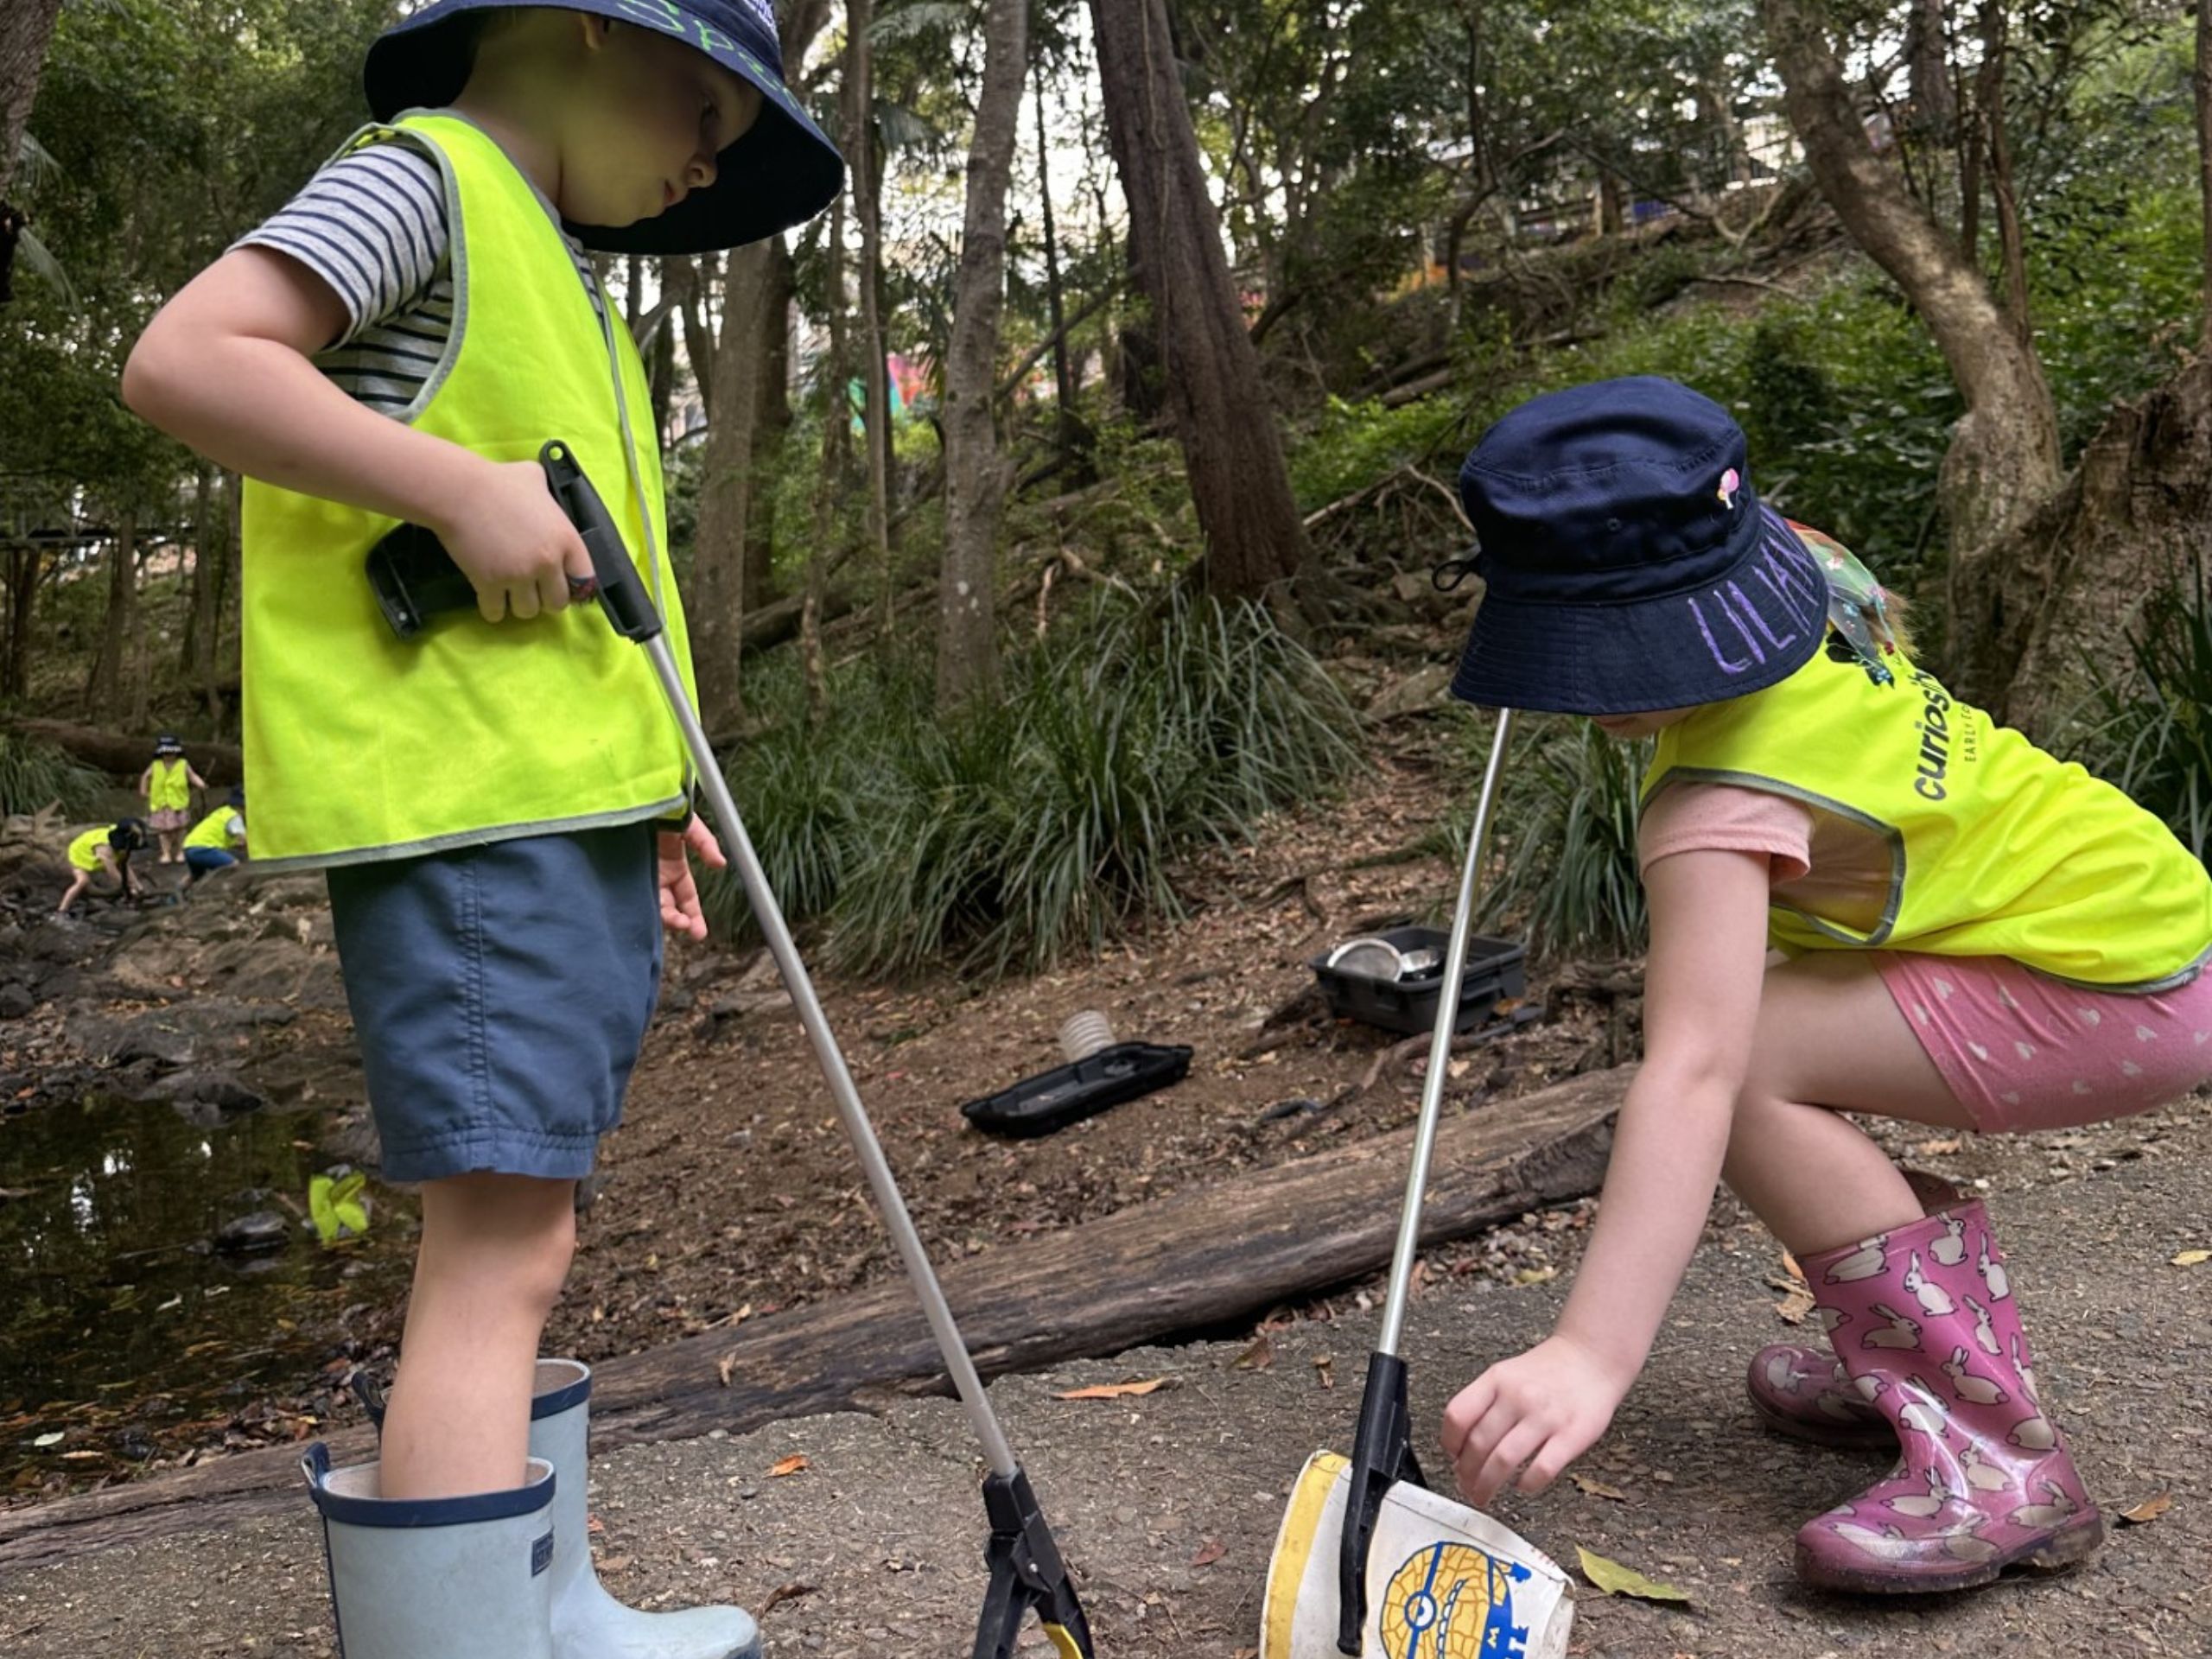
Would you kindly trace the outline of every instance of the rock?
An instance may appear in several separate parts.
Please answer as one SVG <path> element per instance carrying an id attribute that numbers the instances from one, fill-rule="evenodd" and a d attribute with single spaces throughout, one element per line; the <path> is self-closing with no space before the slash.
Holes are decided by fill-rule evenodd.
<path id="1" fill-rule="evenodd" d="M 20 984 L 12 983 L 0 987 L 0 1020 L 19 1019 L 31 1012 L 36 1005 L 37 1000 L 27 988 Z"/>
<path id="2" fill-rule="evenodd" d="M 289 1241 L 290 1230 L 286 1217 L 274 1211 L 258 1211 L 225 1224 L 214 1235 L 213 1244 L 218 1250 L 232 1254 L 253 1254 L 282 1249 Z"/>
<path id="3" fill-rule="evenodd" d="M 1367 713 L 1371 719 L 1383 720 L 1414 713 L 1425 713 L 1442 708 L 1454 672 L 1449 664 L 1431 664 L 1388 685 L 1369 703 Z"/>
<path id="4" fill-rule="evenodd" d="M 189 1104 L 212 1107 L 222 1116 L 260 1110 L 269 1104 L 265 1096 L 226 1071 L 179 1071 L 156 1079 L 139 1092 L 141 1101 L 166 1101 L 180 1106 Z M 199 1115 L 194 1115 L 194 1122 L 200 1121 Z"/>

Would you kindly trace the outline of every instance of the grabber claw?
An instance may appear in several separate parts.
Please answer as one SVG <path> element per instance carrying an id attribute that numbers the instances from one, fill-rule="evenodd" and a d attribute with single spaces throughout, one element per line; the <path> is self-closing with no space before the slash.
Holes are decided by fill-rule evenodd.
<path id="1" fill-rule="evenodd" d="M 992 1472 L 983 1482 L 983 1494 L 991 1530 L 985 1554 L 990 1576 L 978 1629 L 973 1659 L 1012 1659 L 1028 1612 L 1033 1608 L 1059 1659 L 1095 1659 L 1095 1650 L 1086 1619 L 1050 1528 L 1024 1471 L 1017 1466 L 1010 1476 Z"/>
<path id="2" fill-rule="evenodd" d="M 1339 1652 L 1356 1656 L 1362 1652 L 1368 1609 L 1368 1560 L 1382 1503 L 1393 1486 L 1400 1483 L 1424 1488 L 1427 1484 L 1411 1446 L 1407 1370 L 1402 1358 L 1394 1353 L 1376 1352 L 1370 1358 L 1354 1444 L 1338 1561 L 1339 1622 L 1337 1643 Z"/>

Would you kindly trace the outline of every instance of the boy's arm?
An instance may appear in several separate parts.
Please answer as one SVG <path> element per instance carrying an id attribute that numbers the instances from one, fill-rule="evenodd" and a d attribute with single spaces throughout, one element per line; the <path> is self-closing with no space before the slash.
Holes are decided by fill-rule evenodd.
<path id="1" fill-rule="evenodd" d="M 303 265 L 270 249 L 251 245 L 226 254 L 173 297 L 148 327 L 127 361 L 121 388 L 125 404 L 152 423 L 218 464 L 269 483 L 432 528 L 472 581 L 487 620 L 565 607 L 569 574 L 588 578 L 592 568 L 580 539 L 553 501 L 536 462 L 495 463 L 454 443 L 376 413 L 346 396 L 308 359 L 345 331 L 348 318 L 338 296 Z"/>

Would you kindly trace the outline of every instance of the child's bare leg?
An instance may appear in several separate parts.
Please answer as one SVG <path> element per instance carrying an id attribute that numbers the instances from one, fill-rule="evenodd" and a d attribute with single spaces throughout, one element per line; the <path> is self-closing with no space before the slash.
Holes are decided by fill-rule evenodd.
<path id="1" fill-rule="evenodd" d="M 57 913 L 67 912 L 89 887 L 91 879 L 88 874 L 79 871 L 73 874 L 72 882 L 56 907 Z"/>
<path id="2" fill-rule="evenodd" d="M 1735 1111 L 1723 1175 L 1729 1186 L 1795 1254 L 1803 1256 L 1918 1219 L 1923 1211 L 1907 1182 L 1882 1149 L 1840 1113 L 1846 1109 L 1949 1128 L 1972 1128 L 1972 1121 L 1915 1036 L 1870 961 L 1841 953 L 1814 955 L 1768 971 L 1751 1065 Z"/>
<path id="3" fill-rule="evenodd" d="M 524 1483 L 532 1389 L 541 1331 L 561 1292 L 575 1248 L 574 1183 L 488 1173 L 427 1182 L 423 1189 L 423 1236 L 398 1365 L 382 1435 L 381 1492 L 385 1498 L 446 1497 L 516 1488 Z"/>

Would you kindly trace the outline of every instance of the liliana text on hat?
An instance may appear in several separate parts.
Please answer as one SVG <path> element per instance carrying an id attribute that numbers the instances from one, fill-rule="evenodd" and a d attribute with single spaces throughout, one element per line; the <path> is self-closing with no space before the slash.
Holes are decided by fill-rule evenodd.
<path id="1" fill-rule="evenodd" d="M 1827 601 L 1803 558 L 1788 556 L 1788 544 L 1777 548 L 1776 536 L 1789 534 L 1769 520 L 1758 557 L 1746 572 L 1754 589 L 1765 589 L 1764 603 L 1732 578 L 1685 600 L 1699 632 L 1716 665 L 1731 677 L 1767 663 L 1770 650 L 1779 655 L 1802 635 L 1796 630 L 1825 625 Z M 1750 654 L 1740 658 L 1731 656 L 1707 616 L 1705 605 L 1710 604 Z M 1770 616 L 1779 615 L 1783 632 L 1777 632 Z"/>
<path id="2" fill-rule="evenodd" d="M 674 0 L 615 0 L 622 11 L 634 21 L 668 35 L 688 38 L 696 35 L 697 46 L 705 52 L 742 52 L 742 44 L 684 11 Z M 744 0 L 749 10 L 760 16 L 772 39 L 777 33 L 767 0 Z"/>

